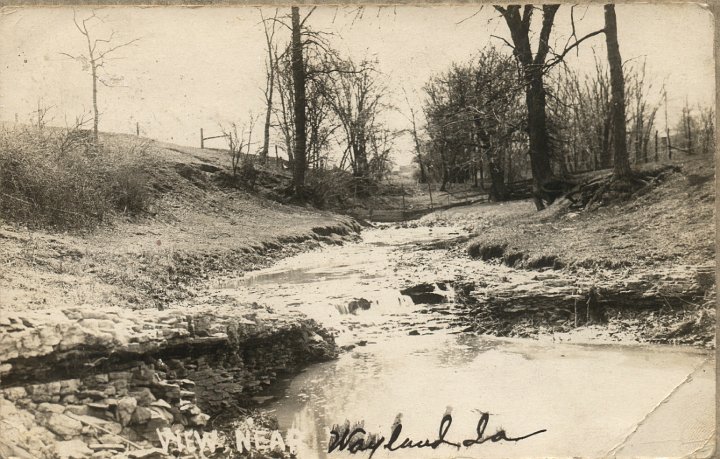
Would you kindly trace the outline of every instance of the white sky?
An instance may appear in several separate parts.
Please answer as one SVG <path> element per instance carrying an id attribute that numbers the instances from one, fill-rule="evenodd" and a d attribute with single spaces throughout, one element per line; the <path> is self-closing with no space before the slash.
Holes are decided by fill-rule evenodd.
<path id="1" fill-rule="evenodd" d="M 199 128 L 204 127 L 206 135 L 219 133 L 218 124 L 246 120 L 251 109 L 257 116 L 263 113 L 262 89 L 264 85 L 264 37 L 257 9 L 248 7 L 158 8 L 119 7 L 96 10 L 106 23 L 94 23 L 93 31 L 102 39 L 115 29 L 118 41 L 142 38 L 136 45 L 117 51 L 118 59 L 106 64 L 111 74 L 124 76 L 123 87 L 99 88 L 100 130 L 134 134 L 137 120 L 144 136 L 199 147 Z M 333 46 L 352 58 L 376 57 L 391 89 L 394 104 L 407 114 L 403 88 L 415 103 L 420 100 L 422 87 L 430 75 L 445 70 L 452 61 L 466 60 L 489 43 L 505 46 L 490 34 L 509 38 L 504 22 L 489 5 L 477 14 L 479 6 L 437 6 L 427 7 L 367 8 L 360 18 L 353 9 L 319 7 L 307 22 L 315 29 L 334 33 Z M 0 22 L 0 113 L 1 120 L 28 122 L 41 99 L 43 104 L 51 107 L 52 124 L 63 125 L 65 116 L 70 119 L 91 109 L 91 76 L 76 62 L 62 56 L 61 52 L 76 54 L 85 51 L 84 39 L 74 27 L 72 8 L 48 8 L 4 9 Z M 617 5 L 621 52 L 624 60 L 645 56 L 650 77 L 658 88 L 666 81 L 672 125 L 687 96 L 690 104 L 714 105 L 713 23 L 711 14 L 697 5 Z M 602 6 L 574 8 L 579 36 L 603 26 Z M 604 35 L 600 35 L 583 44 L 577 58 L 574 53 L 567 61 L 572 67 L 587 68 L 592 61 L 591 46 L 605 58 Z M 562 6 L 557 14 L 553 37 L 560 49 L 570 31 L 570 6 Z M 397 163 L 407 163 L 411 146 L 407 139 L 398 143 Z M 387 119 L 393 128 L 409 127 L 404 115 L 396 112 Z M 77 9 L 78 18 L 88 17 L 90 10 Z M 219 139 L 211 146 L 224 146 Z"/>

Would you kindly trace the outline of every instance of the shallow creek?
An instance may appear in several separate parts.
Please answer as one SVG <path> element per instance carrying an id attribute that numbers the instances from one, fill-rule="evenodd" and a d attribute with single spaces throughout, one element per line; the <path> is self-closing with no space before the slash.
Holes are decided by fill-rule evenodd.
<path id="1" fill-rule="evenodd" d="M 363 422 L 364 430 L 384 436 L 388 442 L 397 419 L 403 426 L 395 447 L 408 437 L 415 442 L 438 439 L 442 416 L 449 414 L 453 417 L 443 442 L 433 447 L 389 449 L 381 445 L 372 457 L 418 458 L 483 457 L 592 457 L 616 455 L 672 456 L 686 455 L 702 448 L 714 433 L 715 358 L 709 353 L 685 348 L 562 343 L 549 340 L 503 339 L 466 334 L 448 326 L 453 310 L 452 288 L 446 284 L 463 266 L 413 266 L 411 254 L 422 250 L 420 244 L 460 237 L 463 232 L 449 228 L 388 229 L 364 231 L 362 242 L 318 250 L 285 260 L 269 269 L 254 272 L 217 286 L 229 294 L 281 308 L 296 308 L 338 332 L 337 343 L 349 350 L 334 361 L 311 366 L 302 373 L 280 383 L 262 409 L 278 417 L 282 431 L 298 428 L 304 440 L 299 457 L 368 457 L 371 452 L 328 451 L 331 429 L 335 424 Z M 415 304 L 411 298 L 400 294 L 400 289 L 423 282 L 435 284 L 435 293 L 446 297 L 446 303 L 431 305 Z M 508 439 L 544 431 L 518 441 L 488 441 L 456 446 L 448 444 L 478 439 L 478 422 L 489 412 L 482 439 L 504 430 Z"/>

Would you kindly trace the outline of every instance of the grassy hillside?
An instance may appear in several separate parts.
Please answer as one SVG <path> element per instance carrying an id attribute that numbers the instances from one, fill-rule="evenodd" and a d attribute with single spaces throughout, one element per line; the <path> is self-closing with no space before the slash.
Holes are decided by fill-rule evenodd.
<path id="1" fill-rule="evenodd" d="M 530 200 L 478 205 L 450 210 L 425 217 L 424 222 L 444 222 L 461 223 L 474 231 L 477 235 L 467 246 L 471 255 L 487 259 L 498 258 L 507 264 L 523 267 L 610 267 L 651 266 L 663 263 L 690 264 L 713 263 L 715 255 L 715 237 L 714 214 L 715 202 L 713 157 L 698 157 L 675 162 L 680 171 L 669 174 L 659 185 L 642 190 L 627 200 L 617 201 L 590 211 L 570 210 L 571 203 L 563 200 L 539 213 Z"/>
<path id="2" fill-rule="evenodd" d="M 6 129 L 3 134 L 4 145 L 0 155 L 0 242 L 0 308 L 21 309 L 55 306 L 108 304 L 139 308 L 158 306 L 193 294 L 193 285 L 212 274 L 251 269 L 268 263 L 272 257 L 285 256 L 319 240 L 332 241 L 355 232 L 353 220 L 310 208 L 281 204 L 265 196 L 276 197 L 287 184 L 290 175 L 282 171 L 260 168 L 255 190 L 233 178 L 229 171 L 230 160 L 220 151 L 183 147 L 125 135 L 102 135 L 100 151 L 83 151 L 82 142 L 63 155 L 56 147 L 56 134 L 44 137 L 45 148 L 30 131 L 20 132 Z M 138 200 L 132 208 L 117 200 L 117 193 L 135 190 Z"/>

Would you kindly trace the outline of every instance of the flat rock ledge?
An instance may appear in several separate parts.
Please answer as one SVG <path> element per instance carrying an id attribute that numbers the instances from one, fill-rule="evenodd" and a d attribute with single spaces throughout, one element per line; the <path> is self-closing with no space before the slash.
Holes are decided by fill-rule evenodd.
<path id="1" fill-rule="evenodd" d="M 167 428 L 186 431 L 219 428 L 221 423 L 230 421 L 251 404 L 251 398 L 272 383 L 279 375 L 293 373 L 309 363 L 332 359 L 338 355 L 333 336 L 315 322 L 296 312 L 284 311 L 280 314 L 267 307 L 216 297 L 211 304 L 162 311 L 86 308 L 5 313 L 0 318 L 0 457 L 39 458 L 65 458 L 160 457 L 157 430 Z"/>

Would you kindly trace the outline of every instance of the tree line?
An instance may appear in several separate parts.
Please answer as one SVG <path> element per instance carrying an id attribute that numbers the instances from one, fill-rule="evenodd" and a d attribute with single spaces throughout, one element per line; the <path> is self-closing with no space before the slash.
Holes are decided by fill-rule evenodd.
<path id="1" fill-rule="evenodd" d="M 355 183 L 360 185 L 360 191 L 367 191 L 371 183 L 381 180 L 389 171 L 391 150 L 398 133 L 386 128 L 381 113 L 391 108 L 387 100 L 387 86 L 374 61 L 367 59 L 358 61 L 343 56 L 331 46 L 329 33 L 312 29 L 307 23 L 316 8 L 312 8 L 301 18 L 299 7 L 290 7 L 290 14 L 283 15 L 276 9 L 273 17 L 266 17 L 259 8 L 266 46 L 265 67 L 266 78 L 264 91 L 265 111 L 262 126 L 262 146 L 253 141 L 253 131 L 259 122 L 251 112 L 243 124 L 233 122 L 220 127 L 228 143 L 233 175 L 255 178 L 257 174 L 250 154 L 256 152 L 260 163 L 267 163 L 270 154 L 271 138 L 275 133 L 275 149 L 287 155 L 292 171 L 292 192 L 297 198 L 306 199 L 306 175 L 327 169 L 331 152 L 343 151 L 335 170 L 349 170 Z M 98 128 L 101 115 L 97 100 L 99 85 L 111 86 L 117 78 L 103 73 L 111 55 L 119 49 L 135 44 L 139 39 L 116 43 L 114 30 L 108 36 L 97 37 L 90 24 L 99 25 L 105 21 L 94 12 L 84 19 L 73 18 L 75 26 L 87 43 L 86 54 L 62 54 L 79 62 L 92 76 L 93 125 L 92 134 L 94 144 L 98 144 Z M 282 38 L 281 30 L 289 31 L 289 37 Z"/>
<path id="2" fill-rule="evenodd" d="M 615 180 L 633 181 L 631 164 L 659 160 L 658 124 L 659 100 L 664 91 L 648 80 L 644 61 L 622 61 L 617 34 L 617 21 L 614 5 L 604 5 L 604 27 L 579 38 L 575 33 L 573 11 L 571 7 L 572 35 L 563 50 L 553 50 L 549 45 L 558 5 L 511 5 L 494 7 L 507 25 L 512 40 L 503 40 L 513 54 L 508 54 L 493 46 L 488 46 L 467 62 L 453 64 L 445 71 L 432 77 L 424 87 L 425 101 L 422 108 L 426 123 L 425 132 L 420 132 L 413 111 L 412 116 L 416 155 L 421 181 L 436 180 L 443 191 L 451 183 L 464 182 L 485 187 L 484 179 L 488 176 L 490 199 L 502 201 L 511 197 L 510 183 L 528 177 L 532 179 L 534 203 L 541 209 L 565 192 L 573 183 L 567 179 L 572 173 L 613 168 Z M 663 147 L 671 158 L 673 150 L 707 153 L 714 150 L 714 110 L 700 107 L 694 110 L 686 105 L 674 139 L 666 128 Z M 563 64 L 569 51 L 580 49 L 581 44 L 601 34 L 605 36 L 606 58 L 594 55 L 594 69 L 583 75 Z M 541 14 L 539 36 L 534 51 L 531 41 L 533 15 Z"/>
<path id="3" fill-rule="evenodd" d="M 549 46 L 559 5 L 547 4 L 536 6 L 530 4 L 493 7 L 506 24 L 511 40 L 500 38 L 511 51 L 510 55 L 491 45 L 481 50 L 474 59 L 452 64 L 447 70 L 431 77 L 424 87 L 425 100 L 421 108 L 426 123 L 422 130 L 414 107 L 410 106 L 411 133 L 421 181 L 437 181 L 443 191 L 452 183 L 464 182 L 485 188 L 485 177 L 489 178 L 490 197 L 498 201 L 512 197 L 511 183 L 530 176 L 536 205 L 540 210 L 568 189 L 568 175 L 582 171 L 613 168 L 616 180 L 633 180 L 631 164 L 659 160 L 658 90 L 665 94 L 665 129 L 662 146 L 670 158 L 675 150 L 690 154 L 714 151 L 714 110 L 685 105 L 674 137 L 667 126 L 667 94 L 647 79 L 644 61 L 622 62 L 614 5 L 604 5 L 605 26 L 578 38 L 575 31 L 574 8 L 569 8 L 574 31 L 561 51 Z M 374 60 L 344 57 L 330 44 L 331 33 L 313 30 L 307 22 L 316 8 L 310 8 L 302 18 L 298 7 L 291 7 L 289 14 L 281 15 L 277 8 L 271 18 L 259 11 L 266 44 L 263 130 L 259 149 L 252 140 L 256 119 L 252 114 L 240 130 L 235 122 L 223 128 L 232 159 L 232 172 L 256 176 L 250 153 L 257 150 L 260 163 L 268 162 L 272 132 L 275 136 L 275 152 L 283 151 L 292 169 L 292 193 L 298 198 L 307 199 L 307 178 L 323 181 L 328 177 L 312 177 L 327 169 L 332 152 L 341 152 L 334 169 L 351 171 L 351 181 L 364 193 L 390 172 L 390 155 L 399 132 L 388 129 L 383 122 L 383 112 L 396 109 L 389 103 L 388 87 Z M 92 74 L 93 138 L 97 145 L 100 113 L 97 102 L 98 83 L 109 86 L 118 78 L 101 74 L 112 53 L 137 41 L 115 43 L 114 32 L 104 39 L 95 37 L 87 24 L 101 19 L 94 14 L 83 20 L 73 17 L 76 28 L 85 37 L 87 52 L 81 55 L 62 54 L 81 63 Z M 600 34 L 605 36 L 606 58 L 594 55 L 594 70 L 583 75 L 563 64 L 566 55 Z"/>
<path id="4" fill-rule="evenodd" d="M 266 107 L 263 145 L 260 151 L 260 162 L 267 161 L 271 129 L 276 129 L 281 139 L 278 146 L 287 156 L 293 172 L 293 193 L 298 199 L 306 197 L 306 177 L 309 172 L 321 171 L 327 167 L 330 154 L 338 149 L 342 152 L 335 169 L 349 170 L 356 185 L 360 184 L 360 190 L 366 193 L 371 182 L 380 180 L 389 172 L 392 147 L 398 133 L 387 128 L 382 119 L 383 112 L 392 108 L 388 102 L 387 86 L 374 61 L 366 59 L 358 61 L 343 56 L 331 46 L 328 33 L 313 30 L 306 22 L 316 8 L 312 8 L 302 19 L 298 7 L 291 7 L 289 22 L 287 16 L 279 16 L 277 10 L 272 18 L 262 17 L 268 54 L 266 60 Z M 290 41 L 280 44 L 276 34 L 278 26 L 290 29 Z"/>

